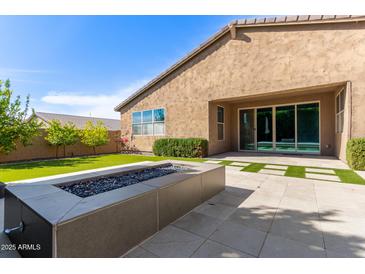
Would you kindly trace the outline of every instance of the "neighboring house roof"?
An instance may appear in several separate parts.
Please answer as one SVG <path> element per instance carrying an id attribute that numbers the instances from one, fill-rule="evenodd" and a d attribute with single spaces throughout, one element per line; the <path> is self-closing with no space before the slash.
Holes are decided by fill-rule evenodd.
<path id="1" fill-rule="evenodd" d="M 114 119 L 99 118 L 93 117 L 78 116 L 62 114 L 53 113 L 39 112 L 35 112 L 35 116 L 34 114 L 30 119 L 36 117 L 40 119 L 44 122 L 48 124 L 50 121 L 54 120 L 58 120 L 63 124 L 68 122 L 72 122 L 78 128 L 83 128 L 87 121 L 91 121 L 95 123 L 99 121 L 103 122 L 106 127 L 110 130 L 120 130 L 120 120 Z"/>
<path id="2" fill-rule="evenodd" d="M 227 25 L 214 35 L 180 60 L 165 71 L 149 82 L 134 93 L 129 97 L 114 108 L 115 111 L 120 111 L 125 106 L 139 96 L 162 80 L 205 49 L 211 45 L 228 32 L 231 32 L 232 37 L 235 37 L 235 28 L 262 27 L 289 25 L 295 25 L 329 23 L 354 22 L 361 21 L 365 21 L 365 16 L 363 15 L 354 16 L 350 15 L 301 15 L 299 16 L 290 16 L 270 17 L 260 18 L 242 19 L 236 20 Z"/>

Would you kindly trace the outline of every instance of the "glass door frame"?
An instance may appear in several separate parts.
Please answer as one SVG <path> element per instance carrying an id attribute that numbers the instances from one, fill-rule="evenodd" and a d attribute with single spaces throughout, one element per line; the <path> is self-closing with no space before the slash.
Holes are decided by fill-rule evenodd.
<path id="1" fill-rule="evenodd" d="M 257 152 L 261 153 L 263 152 L 267 153 L 294 154 L 307 154 L 320 155 L 321 151 L 321 105 L 319 100 L 315 100 L 313 101 L 307 101 L 291 103 L 283 104 L 269 105 L 265 105 L 254 107 L 246 107 L 237 109 L 237 123 L 238 145 L 238 151 L 247 152 Z M 297 122 L 298 124 L 297 117 L 297 105 L 311 104 L 312 103 L 318 103 L 319 113 L 318 125 L 319 127 L 319 152 L 313 152 L 297 151 L 298 147 L 298 133 Z M 276 151 L 276 108 L 282 106 L 295 106 L 295 151 Z M 266 108 L 272 107 L 272 133 L 273 151 L 258 151 L 257 142 L 257 109 Z M 240 150 L 240 141 L 241 143 L 240 134 L 240 110 L 246 110 L 250 109 L 254 110 L 254 142 L 255 142 L 254 146 L 255 150 Z"/>

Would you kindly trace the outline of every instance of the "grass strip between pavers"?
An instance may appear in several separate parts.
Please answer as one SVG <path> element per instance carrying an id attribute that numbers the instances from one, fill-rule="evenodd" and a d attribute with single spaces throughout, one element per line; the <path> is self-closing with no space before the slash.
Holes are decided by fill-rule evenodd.
<path id="1" fill-rule="evenodd" d="M 309 179 L 305 175 L 306 173 L 305 168 L 313 168 L 327 170 L 334 170 L 336 175 L 339 177 L 342 183 L 348 183 L 365 185 L 365 180 L 355 172 L 352 170 L 329 168 L 323 168 L 303 166 L 299 166 L 285 165 L 288 166 L 284 176 L 289 177 Z M 277 165 L 279 166 L 283 164 L 253 163 L 252 163 L 248 166 L 244 167 L 241 171 L 257 173 L 263 168 L 268 169 L 272 168 L 265 168 L 266 165 Z M 318 172 L 308 172 L 315 174 L 332 175 L 331 174 Z M 223 162 L 220 164 L 229 165 L 229 163 L 234 161 L 221 161 Z M 327 182 L 327 180 L 314 179 L 316 180 L 323 181 Z M 239 160 L 234 162 L 240 162 Z M 275 168 L 271 170 L 276 170 Z M 328 182 L 333 182 L 332 180 Z"/>
<path id="2" fill-rule="evenodd" d="M 245 167 L 242 171 L 248 172 L 252 172 L 256 173 L 260 171 L 262 169 L 263 169 L 266 164 L 258 163 L 251 163 L 251 164 Z"/>
<path id="3" fill-rule="evenodd" d="M 334 169 L 336 174 L 340 179 L 343 183 L 363 184 L 365 184 L 365 180 L 355 172 L 352 170 L 348 170 Z"/>
<path id="4" fill-rule="evenodd" d="M 291 177 L 301 178 L 305 178 L 305 167 L 299 166 L 288 166 L 287 170 L 286 171 L 284 176 Z"/>
<path id="5" fill-rule="evenodd" d="M 232 164 L 230 163 L 233 163 L 233 161 L 224 160 L 219 163 L 219 164 L 227 166 Z"/>

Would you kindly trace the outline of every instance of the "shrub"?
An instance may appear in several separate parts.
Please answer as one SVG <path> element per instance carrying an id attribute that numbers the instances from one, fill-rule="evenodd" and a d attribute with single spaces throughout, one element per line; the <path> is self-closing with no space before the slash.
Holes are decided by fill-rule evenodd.
<path id="1" fill-rule="evenodd" d="M 365 138 L 355 138 L 350 140 L 349 140 L 347 144 L 346 155 L 347 161 L 350 167 L 357 170 L 365 170 Z"/>
<path id="2" fill-rule="evenodd" d="M 155 141 L 153 147 L 153 151 L 155 155 L 161 156 L 180 157 L 195 158 L 199 157 L 203 157 L 207 155 L 208 146 L 208 142 L 206 139 L 198 138 L 163 138 Z"/>

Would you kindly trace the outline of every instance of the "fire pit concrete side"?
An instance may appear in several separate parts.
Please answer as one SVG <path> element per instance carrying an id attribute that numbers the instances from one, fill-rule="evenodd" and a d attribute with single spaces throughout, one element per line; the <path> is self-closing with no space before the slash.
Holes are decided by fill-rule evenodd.
<path id="1" fill-rule="evenodd" d="M 159 201 L 159 230 L 166 226 L 180 217 L 184 215 L 195 207 L 202 203 L 201 186 L 201 176 L 195 176 L 187 179 L 176 184 L 171 185 L 158 189 Z"/>
<path id="2" fill-rule="evenodd" d="M 211 198 L 218 193 L 224 190 L 225 188 L 225 168 L 226 167 L 222 166 L 219 168 L 213 169 L 213 170 L 202 173 L 202 200 L 205 201 Z"/>
<path id="3" fill-rule="evenodd" d="M 159 229 L 161 229 L 190 211 L 194 208 L 218 193 L 224 190 L 225 186 L 225 166 L 216 166 L 215 168 L 205 166 L 197 165 L 197 170 L 195 173 L 185 174 L 172 174 L 167 177 L 149 181 L 145 183 L 146 185 L 158 188 L 159 220 Z"/>
<path id="4" fill-rule="evenodd" d="M 183 166 L 183 171 L 148 180 L 88 197 L 82 198 L 58 188 L 57 185 L 64 184 L 75 181 L 112 175 L 165 165 L 166 161 L 161 162 L 144 164 L 133 167 L 114 167 L 109 170 L 95 171 L 86 174 L 66 175 L 61 178 L 54 178 L 26 184 L 11 184 L 6 188 L 5 209 L 5 228 L 15 231 L 10 236 L 11 241 L 16 244 L 41 244 L 41 250 L 31 250 L 27 252 L 20 252 L 22 256 L 29 257 L 116 257 L 120 256 L 170 223 L 174 221 L 214 195 L 225 189 L 225 167 L 220 165 L 171 161 L 175 165 Z"/>
<path id="5" fill-rule="evenodd" d="M 57 250 L 56 257 L 118 257 L 145 239 L 157 232 L 157 191 L 152 191 L 147 193 L 112 206 L 58 225 L 56 229 L 56 242 Z"/>

